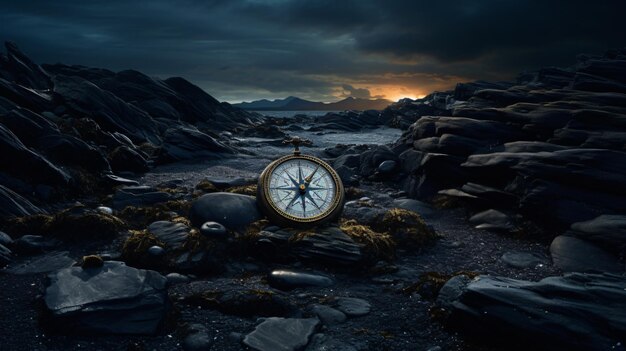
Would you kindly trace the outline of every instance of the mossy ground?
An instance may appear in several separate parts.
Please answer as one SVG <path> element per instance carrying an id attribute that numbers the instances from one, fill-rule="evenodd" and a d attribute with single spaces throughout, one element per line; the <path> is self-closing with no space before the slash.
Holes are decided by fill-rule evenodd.
<path id="1" fill-rule="evenodd" d="M 416 212 L 398 208 L 393 208 L 384 213 L 380 220 L 374 222 L 373 228 L 379 231 L 389 233 L 393 238 L 396 243 L 404 247 L 415 248 L 421 247 L 433 241 L 438 238 L 437 233 L 429 226 L 425 222 Z"/>
<path id="2" fill-rule="evenodd" d="M 59 212 L 53 215 L 45 215 L 41 214 L 16 218 L 9 220 L 4 228 L 8 232 L 14 236 L 30 234 L 34 235 L 53 236 L 64 240 L 75 241 L 99 239 L 107 239 L 114 238 L 126 225 L 124 221 L 115 216 L 95 211 L 78 208 L 71 208 Z"/>
<path id="3" fill-rule="evenodd" d="M 340 229 L 349 236 L 356 242 L 362 245 L 364 253 L 367 259 L 374 262 L 380 259 L 388 260 L 389 261 L 395 259 L 395 243 L 392 237 L 388 234 L 375 231 L 370 227 L 365 225 L 360 224 L 355 220 L 345 220 L 345 219 L 340 222 Z"/>
<path id="4" fill-rule="evenodd" d="M 255 184 L 249 184 L 251 185 L 247 185 L 232 187 L 225 190 L 227 192 L 241 194 L 243 195 L 256 196 L 257 192 L 257 185 Z"/>

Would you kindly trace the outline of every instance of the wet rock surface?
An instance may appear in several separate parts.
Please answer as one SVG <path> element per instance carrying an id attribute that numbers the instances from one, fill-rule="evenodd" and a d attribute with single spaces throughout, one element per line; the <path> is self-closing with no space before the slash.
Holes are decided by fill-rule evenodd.
<path id="1" fill-rule="evenodd" d="M 73 333 L 155 334 L 162 323 L 168 311 L 167 294 L 165 288 L 166 279 L 156 272 L 136 269 L 119 262 L 105 262 L 102 267 L 85 269 L 78 267 L 62 269 L 50 275 L 50 282 L 45 291 L 44 299 L 46 307 L 50 314 L 50 328 Z"/>
<path id="2" fill-rule="evenodd" d="M 256 329 L 245 337 L 243 343 L 255 350 L 261 351 L 280 350 L 290 351 L 291 350 L 297 350 L 307 345 L 310 338 L 320 323 L 318 319 L 314 318 L 305 319 L 283 318 L 272 317 L 267 319 L 256 327 Z"/>
<path id="3" fill-rule="evenodd" d="M 510 344 L 513 339 L 517 343 L 542 349 L 604 350 L 620 346 L 626 327 L 626 319 L 621 306 L 624 302 L 626 280 L 622 275 L 573 273 L 558 277 L 550 277 L 537 282 L 532 282 L 492 276 L 480 276 L 472 281 L 459 279 L 452 280 L 443 287 L 438 303 L 450 312 L 448 323 L 456 328 L 475 337 L 490 335 L 489 339 L 498 346 Z"/>

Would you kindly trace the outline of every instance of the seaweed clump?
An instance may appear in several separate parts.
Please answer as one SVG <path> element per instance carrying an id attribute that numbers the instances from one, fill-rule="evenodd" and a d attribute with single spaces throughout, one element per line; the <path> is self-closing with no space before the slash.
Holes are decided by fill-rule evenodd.
<path id="1" fill-rule="evenodd" d="M 165 247 L 164 243 L 159 240 L 153 235 L 146 230 L 136 231 L 138 230 L 131 230 L 130 235 L 123 244 L 121 252 L 121 257 L 124 262 L 131 266 L 138 267 L 146 267 L 149 263 L 153 263 L 154 259 L 148 254 L 148 249 L 153 246 L 158 246 Z"/>
<path id="2" fill-rule="evenodd" d="M 373 225 L 376 230 L 387 232 L 391 235 L 396 243 L 409 248 L 419 248 L 433 241 L 439 237 L 432 227 L 426 224 L 419 214 L 408 210 L 397 208 L 392 208 L 383 214 L 381 220 L 375 221 Z"/>
<path id="3" fill-rule="evenodd" d="M 369 226 L 360 224 L 355 220 L 347 220 L 343 219 L 340 223 L 340 229 L 354 240 L 362 246 L 366 259 L 374 261 L 380 259 L 391 261 L 395 258 L 395 243 L 392 237 L 388 234 L 375 231 Z"/>

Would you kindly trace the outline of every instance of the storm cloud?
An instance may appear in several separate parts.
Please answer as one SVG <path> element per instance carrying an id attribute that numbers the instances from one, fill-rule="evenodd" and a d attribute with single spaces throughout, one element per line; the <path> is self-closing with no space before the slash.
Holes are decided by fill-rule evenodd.
<path id="1" fill-rule="evenodd" d="M 508 1 L 504 0 L 450 1 L 295 1 L 283 0 L 261 1 L 162 1 L 135 2 L 114 0 L 104 1 L 2 1 L 0 15 L 0 39 L 14 41 L 37 62 L 77 64 L 120 70 L 131 68 L 159 77 L 182 76 L 197 84 L 219 99 L 233 101 L 294 96 L 331 102 L 345 96 L 398 98 L 403 96 L 418 96 L 434 90 L 452 88 L 456 82 L 478 79 L 512 79 L 518 72 L 548 65 L 568 65 L 574 62 L 576 53 L 600 53 L 606 49 L 626 46 L 626 34 L 620 22 L 626 10 L 626 2 L 619 0 L 573 1 Z"/>

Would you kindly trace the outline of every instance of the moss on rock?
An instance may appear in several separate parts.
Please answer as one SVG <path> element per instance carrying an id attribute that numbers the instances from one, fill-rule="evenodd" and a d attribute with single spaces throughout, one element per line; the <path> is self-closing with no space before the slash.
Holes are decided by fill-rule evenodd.
<path id="1" fill-rule="evenodd" d="M 150 262 L 155 261 L 149 256 L 148 249 L 153 246 L 158 246 L 165 247 L 164 243 L 159 240 L 153 235 L 146 230 L 136 231 L 138 230 L 131 230 L 130 235 L 123 244 L 121 252 L 121 257 L 123 261 L 132 266 L 137 267 L 144 267 L 148 266 Z"/>
<path id="2" fill-rule="evenodd" d="M 340 221 L 340 229 L 363 247 L 363 251 L 367 259 L 371 261 L 375 261 L 380 259 L 391 260 L 395 257 L 395 244 L 393 238 L 388 234 L 375 231 L 370 227 L 365 225 L 360 224 L 355 220 L 346 220 L 344 219 Z"/>
<path id="3" fill-rule="evenodd" d="M 396 243 L 406 247 L 415 248 L 421 247 L 435 240 L 438 236 L 436 232 L 429 226 L 425 222 L 416 212 L 398 208 L 392 208 L 383 214 L 382 218 L 373 224 L 374 229 L 380 231 L 389 233 L 392 236 Z"/>
<path id="4" fill-rule="evenodd" d="M 240 194 L 244 195 L 255 196 L 257 195 L 257 185 L 255 184 L 251 184 L 249 185 L 237 186 L 229 188 L 225 190 L 227 192 Z"/>

